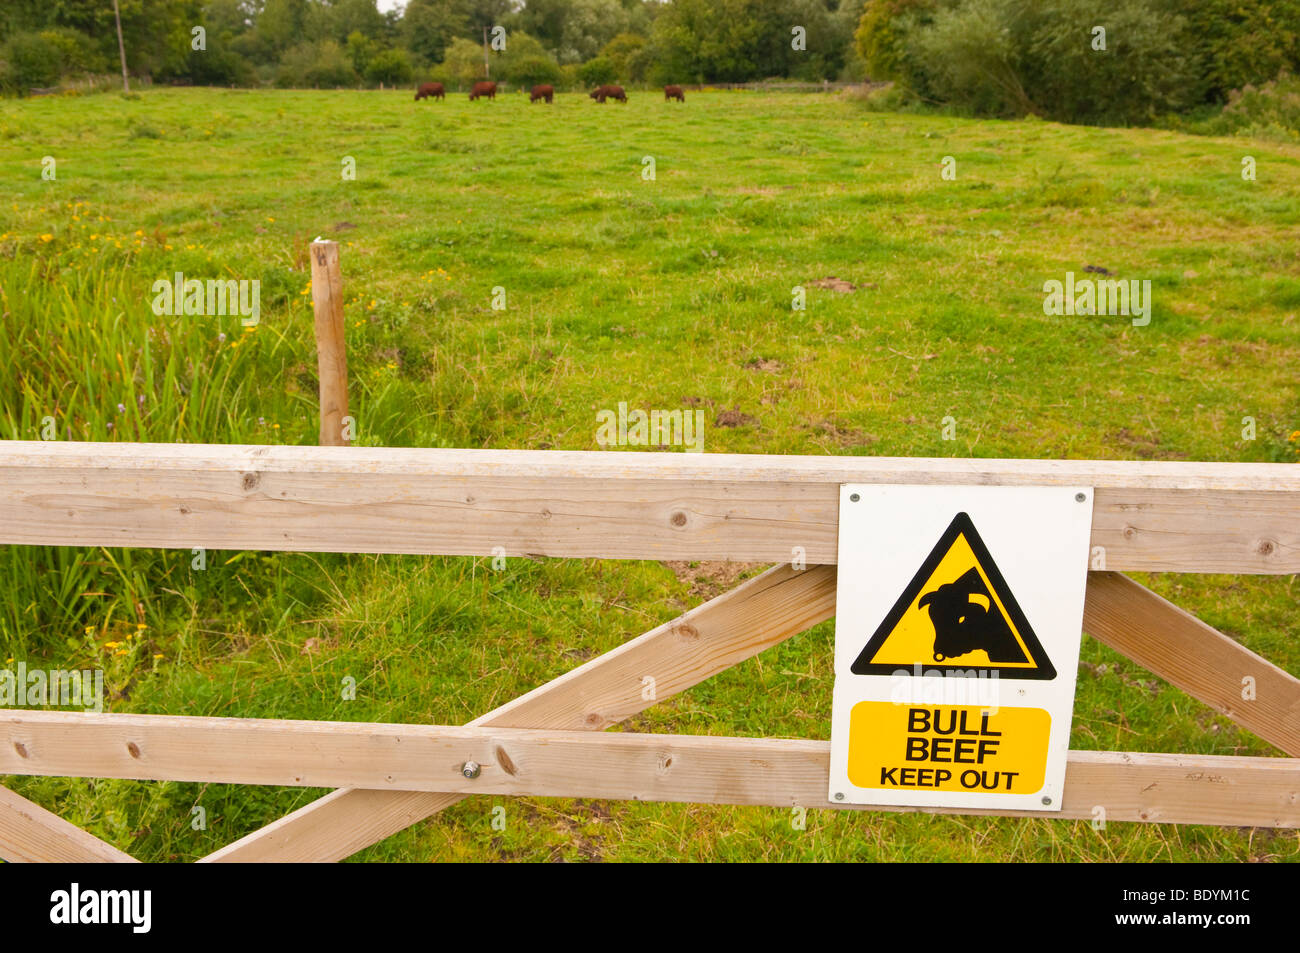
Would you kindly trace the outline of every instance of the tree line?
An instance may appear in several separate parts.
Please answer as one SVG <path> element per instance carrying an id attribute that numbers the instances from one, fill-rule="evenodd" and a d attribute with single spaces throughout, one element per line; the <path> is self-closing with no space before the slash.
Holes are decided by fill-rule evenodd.
<path id="1" fill-rule="evenodd" d="M 1140 125 L 1225 107 L 1253 113 L 1249 121 L 1285 130 L 1300 129 L 1300 99 L 1294 74 L 1300 71 L 1300 0 L 409 0 L 401 11 L 379 12 L 374 0 L 117 0 L 128 71 L 156 82 L 210 85 L 308 87 L 393 86 L 434 79 L 459 88 L 489 76 L 513 85 L 548 83 L 565 89 L 615 82 L 634 85 L 754 81 L 775 78 L 806 80 L 890 80 L 889 107 L 917 106 L 985 116 L 1035 116 L 1072 122 Z M 0 6 L 0 89 L 19 94 L 69 78 L 110 74 L 117 70 L 118 48 L 113 0 L 5 0 Z"/>
<path id="2" fill-rule="evenodd" d="M 631 84 L 734 82 L 786 77 L 813 81 L 861 78 L 861 65 L 851 40 L 866 0 L 454 0 L 410 0 L 402 10 L 380 13 L 374 0 L 119 0 L 128 72 L 157 82 L 213 85 L 315 87 L 406 84 L 431 78 L 459 86 L 485 77 L 485 33 L 490 78 L 523 84 L 547 82 L 565 87 L 620 82 Z M 111 0 L 6 0 L 0 15 L 0 77 L 11 91 L 55 85 L 61 77 L 112 73 L 116 69 L 118 50 Z"/>

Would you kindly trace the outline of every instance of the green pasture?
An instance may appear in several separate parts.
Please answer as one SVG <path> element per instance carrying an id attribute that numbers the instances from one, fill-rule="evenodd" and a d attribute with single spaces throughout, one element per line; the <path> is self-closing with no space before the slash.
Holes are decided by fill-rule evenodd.
<path id="1" fill-rule="evenodd" d="M 635 90 L 626 105 L 561 93 L 552 107 L 509 93 L 492 102 L 413 102 L 411 92 L 175 90 L 0 102 L 0 437 L 63 440 L 314 444 L 317 385 L 305 244 L 319 235 L 341 242 L 353 408 L 360 445 L 594 449 L 600 409 L 704 409 L 706 452 L 1229 461 L 1300 461 L 1300 148 L 1245 139 L 875 112 L 843 95 L 688 92 L 685 105 Z M 111 711 L 459 724 L 700 603 L 762 567 L 515 559 L 496 572 L 487 559 L 213 552 L 199 571 L 185 552 L 0 547 L 0 658 L 46 668 L 104 667 Z M 356 856 L 367 860 L 1300 860 L 1296 832 L 819 811 L 798 831 L 788 810 L 478 797 Z M 144 860 L 193 860 L 322 794 L 315 790 L 10 777 L 4 783 Z M 824 623 L 629 722 L 638 731 L 828 738 L 833 625 Z M 1278 751 L 1085 636 L 1071 746 L 1078 748 L 1268 755 Z M 1300 674 L 1296 578 L 1165 575 L 1141 580 L 1294 674 Z M 1089 267 L 1152 283 L 1152 320 L 1044 314 L 1043 283 Z M 245 330 L 237 317 L 155 315 L 152 285 L 175 276 L 259 280 L 261 324 Z M 206 809 L 206 830 L 192 829 L 192 807 Z M 494 805 L 506 806 L 505 830 L 492 828 Z M 357 680 L 356 700 L 340 697 L 347 676 Z M 956 179 L 941 178 L 944 156 L 955 159 Z"/>

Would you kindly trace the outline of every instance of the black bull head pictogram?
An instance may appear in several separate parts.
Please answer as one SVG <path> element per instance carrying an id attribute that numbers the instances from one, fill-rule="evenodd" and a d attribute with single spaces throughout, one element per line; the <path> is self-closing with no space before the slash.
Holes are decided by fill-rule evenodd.
<path id="1" fill-rule="evenodd" d="M 1020 663 L 1029 661 L 1003 615 L 996 606 L 979 572 L 973 567 L 952 583 L 943 584 L 933 591 L 923 594 L 916 605 L 921 608 L 928 608 L 929 617 L 935 629 L 934 660 L 939 662 L 983 649 L 991 662 Z"/>

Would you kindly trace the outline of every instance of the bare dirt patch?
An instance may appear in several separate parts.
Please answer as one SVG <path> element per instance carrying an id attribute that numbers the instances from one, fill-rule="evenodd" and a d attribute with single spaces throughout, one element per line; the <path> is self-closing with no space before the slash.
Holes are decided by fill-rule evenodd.
<path id="1" fill-rule="evenodd" d="M 718 413 L 715 419 L 715 426 L 731 428 L 754 425 L 758 424 L 758 419 L 742 412 L 738 408 L 725 409 Z"/>
<path id="2" fill-rule="evenodd" d="M 832 290 L 841 293 L 850 293 L 854 291 L 859 287 L 848 281 L 834 276 L 827 277 L 809 282 L 810 286 Z"/>
<path id="3" fill-rule="evenodd" d="M 704 602 L 736 587 L 743 578 L 764 567 L 767 564 L 717 561 L 664 561 L 663 565 L 670 569 L 680 582 L 689 584 L 690 595 Z"/>

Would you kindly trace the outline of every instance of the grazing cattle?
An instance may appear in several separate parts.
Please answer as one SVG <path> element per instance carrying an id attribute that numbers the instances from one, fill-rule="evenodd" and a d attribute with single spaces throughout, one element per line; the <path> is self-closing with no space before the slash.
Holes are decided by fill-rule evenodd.
<path id="1" fill-rule="evenodd" d="M 618 85 L 607 84 L 598 87 L 588 95 L 592 98 L 603 104 L 608 97 L 626 103 L 627 99 L 624 88 Z"/>
<path id="2" fill-rule="evenodd" d="M 438 82 L 429 82 L 420 85 L 415 95 L 415 100 L 418 101 L 424 98 L 430 98 L 445 99 L 445 90 L 443 84 Z"/>
<path id="3" fill-rule="evenodd" d="M 484 81 L 475 83 L 469 95 L 469 99 L 472 101 L 484 96 L 490 99 L 495 99 L 497 88 L 496 82 Z"/>
<path id="4" fill-rule="evenodd" d="M 537 85 L 532 87 L 530 95 L 530 103 L 543 99 L 548 103 L 553 103 L 554 87 L 551 85 Z"/>
<path id="5" fill-rule="evenodd" d="M 935 632 L 933 655 L 936 662 L 957 658 L 982 648 L 992 662 L 1020 663 L 1029 661 L 993 600 L 977 570 L 972 568 L 958 579 L 922 596 L 916 605 L 921 608 L 927 607 Z"/>
<path id="6" fill-rule="evenodd" d="M 682 87 L 677 85 L 668 85 L 664 87 L 665 101 L 669 101 L 675 99 L 680 102 L 684 102 L 684 92 Z"/>

